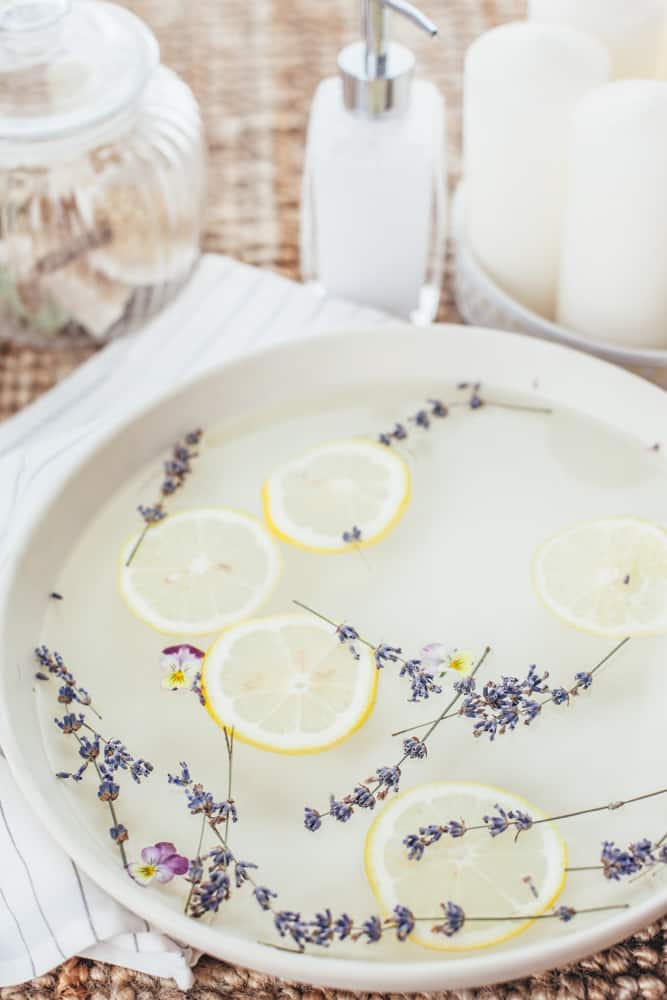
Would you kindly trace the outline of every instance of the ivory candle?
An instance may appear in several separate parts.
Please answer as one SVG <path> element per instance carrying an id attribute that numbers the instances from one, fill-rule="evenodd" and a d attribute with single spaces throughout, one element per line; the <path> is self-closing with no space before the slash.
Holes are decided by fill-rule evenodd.
<path id="1" fill-rule="evenodd" d="M 667 80 L 667 15 L 666 13 L 661 52 L 661 56 L 658 74 L 659 79 Z M 667 8 L 667 0 L 666 1 L 666 10 Z"/>
<path id="2" fill-rule="evenodd" d="M 561 324 L 598 340 L 644 347 L 667 347 L 667 198 L 664 191 L 667 174 L 667 83 L 658 81 L 624 81 L 610 84 L 583 100 L 575 116 L 568 199 L 564 234 L 558 312 Z"/>
<path id="3" fill-rule="evenodd" d="M 610 58 L 604 45 L 594 38 L 571 29 L 517 21 L 485 33 L 472 44 L 466 56 L 464 94 L 465 225 L 468 244 L 481 266 L 505 291 L 536 312 L 552 320 L 555 313 L 567 171 L 567 152 L 574 110 L 581 97 L 610 79 Z"/>
<path id="4" fill-rule="evenodd" d="M 612 73 L 615 78 L 637 78 L 654 79 L 660 72 L 665 25 L 667 18 L 665 0 L 529 0 L 529 18 L 540 23 L 566 26 L 593 34 L 608 46 L 612 59 Z"/>

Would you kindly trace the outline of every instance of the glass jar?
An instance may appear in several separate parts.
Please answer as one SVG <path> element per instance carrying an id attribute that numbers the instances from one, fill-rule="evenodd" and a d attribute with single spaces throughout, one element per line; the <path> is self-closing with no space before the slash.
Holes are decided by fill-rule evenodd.
<path id="1" fill-rule="evenodd" d="M 196 101 L 185 83 L 159 63 L 158 43 L 145 25 L 129 11 L 101 0 L 11 0 L 0 8 L 0 336 L 37 347 L 73 337 L 105 341 L 136 326 L 165 305 L 188 278 L 198 259 L 205 185 L 205 157 L 201 121 Z"/>

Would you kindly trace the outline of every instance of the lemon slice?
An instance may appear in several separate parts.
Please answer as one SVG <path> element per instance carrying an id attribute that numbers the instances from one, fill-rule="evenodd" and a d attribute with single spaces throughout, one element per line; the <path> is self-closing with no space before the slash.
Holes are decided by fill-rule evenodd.
<path id="1" fill-rule="evenodd" d="M 340 743 L 358 729 L 370 714 L 375 699 L 378 673 L 370 652 L 361 646 L 357 650 L 358 660 L 340 643 L 330 627 L 305 615 L 291 614 L 251 620 L 226 630 L 207 652 L 202 673 L 202 687 L 208 712 L 220 726 L 234 730 L 238 738 L 265 750 L 293 754 L 315 753 Z"/>
<path id="2" fill-rule="evenodd" d="M 434 783 L 421 785 L 393 798 L 376 818 L 367 835 L 365 851 L 366 872 L 375 896 L 388 915 L 398 903 L 410 908 L 417 917 L 434 918 L 418 922 L 410 939 L 423 946 L 445 951 L 490 947 L 527 929 L 534 918 L 551 907 L 559 895 L 565 882 L 566 846 L 552 823 L 541 823 L 520 834 L 517 843 L 511 830 L 492 838 L 487 829 L 469 831 L 457 840 L 447 835 L 426 849 L 421 860 L 409 860 L 402 838 L 422 827 L 463 818 L 468 826 L 482 824 L 483 816 L 495 812 L 498 805 L 507 811 L 518 809 L 539 820 L 543 814 L 513 794 L 489 786 L 461 783 Z M 463 909 L 467 919 L 461 930 L 450 939 L 431 929 L 443 920 L 440 904 L 451 900 Z M 475 921 L 472 917 L 525 917 L 530 919 Z"/>
<path id="3" fill-rule="evenodd" d="M 200 508 L 177 513 L 150 527 L 128 567 L 127 560 L 135 546 L 138 536 L 131 538 L 121 552 L 120 591 L 131 611 L 155 630 L 173 635 L 199 635 L 215 632 L 256 612 L 269 596 L 277 582 L 280 572 L 280 558 L 273 540 L 261 522 L 246 514 L 222 508 Z"/>
<path id="4" fill-rule="evenodd" d="M 366 440 L 351 440 L 331 443 L 315 448 L 286 464 L 269 477 L 262 488 L 266 521 L 277 536 L 294 545 L 312 552 L 332 553 L 377 543 L 391 530 L 401 517 L 408 503 L 410 491 L 410 475 L 406 463 L 390 449 Z M 349 535 L 357 535 L 356 529 L 362 534 L 351 541 Z"/>
<path id="5" fill-rule="evenodd" d="M 649 635 L 667 632 L 667 532 L 660 526 L 631 517 L 619 517 L 578 524 L 566 529 L 546 542 L 536 553 L 533 568 L 533 579 L 536 592 L 548 609 L 568 624 L 592 633 L 614 637 Z"/>

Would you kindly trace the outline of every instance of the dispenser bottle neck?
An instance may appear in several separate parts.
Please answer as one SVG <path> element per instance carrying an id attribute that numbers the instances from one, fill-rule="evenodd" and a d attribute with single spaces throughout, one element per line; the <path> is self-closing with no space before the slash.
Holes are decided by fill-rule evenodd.
<path id="1" fill-rule="evenodd" d="M 369 79 L 385 76 L 386 71 L 386 61 L 387 39 L 386 8 L 382 0 L 362 0 L 362 26 L 363 36 L 366 41 L 366 74 Z"/>
<path id="2" fill-rule="evenodd" d="M 437 32 L 437 28 L 422 12 L 405 0 L 361 0 L 362 29 L 363 41 L 349 46 L 340 53 L 339 67 L 343 81 L 344 102 L 348 110 L 357 111 L 373 116 L 402 109 L 409 103 L 411 83 L 415 61 L 410 49 L 388 42 L 388 9 L 400 14 L 433 37 Z"/>

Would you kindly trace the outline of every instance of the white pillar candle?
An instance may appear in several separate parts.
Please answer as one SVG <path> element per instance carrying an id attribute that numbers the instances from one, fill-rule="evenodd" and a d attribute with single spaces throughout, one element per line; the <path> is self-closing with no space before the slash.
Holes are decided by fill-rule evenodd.
<path id="1" fill-rule="evenodd" d="M 529 18 L 538 22 L 566 26 L 593 34 L 608 46 L 612 57 L 612 73 L 615 78 L 637 78 L 654 79 L 659 74 L 666 13 L 665 0 L 529 0 Z"/>
<path id="2" fill-rule="evenodd" d="M 667 83 L 658 81 L 622 81 L 605 86 L 584 100 L 575 114 L 569 189 L 564 234 L 559 297 L 558 318 L 563 325 L 592 338 L 632 346 L 667 347 L 667 200 L 665 189 L 667 174 Z"/>
<path id="3" fill-rule="evenodd" d="M 658 77 L 663 80 L 667 80 L 667 14 L 666 12 L 661 52 L 661 56 Z M 667 9 L 667 0 L 665 0 L 666 11 Z"/>
<path id="4" fill-rule="evenodd" d="M 610 80 L 610 60 L 607 50 L 598 40 L 570 29 L 520 22 L 497 28 L 484 34 L 471 45 L 466 56 L 464 92 L 465 227 L 468 244 L 480 264 L 503 289 L 537 313 L 552 319 L 555 311 L 567 167 L 567 152 L 574 108 L 585 94 Z"/>

